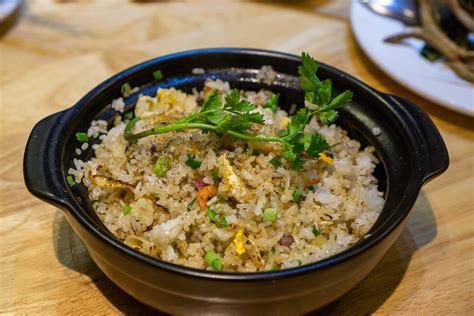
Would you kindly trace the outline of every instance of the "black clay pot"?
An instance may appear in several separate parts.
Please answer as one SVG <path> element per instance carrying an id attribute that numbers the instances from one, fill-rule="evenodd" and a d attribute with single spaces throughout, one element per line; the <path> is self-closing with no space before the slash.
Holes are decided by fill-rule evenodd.
<path id="1" fill-rule="evenodd" d="M 303 94 L 298 85 L 297 70 L 300 57 L 276 52 L 251 49 L 229 49 L 225 48 L 189 51 L 153 59 L 118 74 L 96 87 L 71 108 L 43 119 L 35 126 L 29 138 L 24 157 L 24 178 L 30 192 L 41 199 L 62 209 L 72 227 L 84 243 L 93 259 L 109 278 L 128 293 L 142 302 L 163 311 L 181 314 L 205 313 L 228 314 L 299 314 L 319 308 L 337 299 L 354 287 L 371 272 L 403 230 L 413 205 L 423 184 L 446 170 L 449 163 L 447 149 L 438 131 L 428 116 L 415 105 L 398 97 L 381 93 L 339 70 L 322 63 L 318 72 L 319 78 L 331 78 L 337 93 L 348 88 L 354 92 L 354 101 L 340 112 L 337 124 L 348 130 L 351 135 L 365 145 L 372 144 L 382 162 L 376 170 L 380 188 L 386 192 L 386 201 L 380 216 L 367 238 L 340 254 L 312 264 L 281 271 L 258 273 L 219 273 L 183 267 L 155 259 L 133 250 L 114 237 L 102 224 L 91 207 L 85 188 L 80 185 L 69 188 L 66 181 L 66 173 L 76 155 L 74 149 L 79 146 L 74 133 L 86 130 L 91 120 L 100 118 L 112 121 L 113 111 L 105 106 L 119 96 L 122 84 L 129 83 L 133 87 L 138 86 L 141 90 L 125 100 L 127 108 L 132 108 L 139 94 L 154 94 L 157 87 L 174 87 L 190 92 L 193 87 L 201 88 L 205 79 L 211 77 L 229 81 L 232 87 L 250 90 L 257 90 L 264 87 L 280 93 L 280 103 L 284 108 L 293 103 L 303 104 Z M 257 82 L 255 76 L 261 65 L 271 65 L 279 74 L 277 80 L 270 86 Z M 151 73 L 159 68 L 165 78 L 156 82 Z M 191 74 L 194 67 L 205 68 L 206 74 Z M 93 154 L 91 149 L 78 158 L 87 159 Z M 375 127 L 380 128 L 380 134 L 376 136 L 370 130 Z"/>

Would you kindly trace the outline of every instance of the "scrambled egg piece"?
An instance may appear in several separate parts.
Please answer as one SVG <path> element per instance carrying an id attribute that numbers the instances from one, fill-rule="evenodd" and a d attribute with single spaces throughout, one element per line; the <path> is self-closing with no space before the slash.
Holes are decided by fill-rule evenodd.
<path id="1" fill-rule="evenodd" d="M 196 108 L 197 104 L 194 96 L 179 91 L 174 88 L 168 89 L 158 89 L 156 98 L 152 98 L 148 96 L 141 96 L 137 102 L 135 109 L 135 114 L 142 119 L 152 119 L 152 123 L 156 123 L 168 120 L 173 118 L 175 119 L 181 117 L 183 113 L 187 113 L 192 111 Z"/>
<path id="2" fill-rule="evenodd" d="M 234 239 L 233 242 L 235 245 L 236 253 L 239 255 L 245 254 L 246 250 L 244 246 L 244 243 L 243 238 L 244 240 L 243 230 L 239 229 L 236 234 Z"/>
<path id="3" fill-rule="evenodd" d="M 319 153 L 319 159 L 328 164 L 332 164 L 333 163 L 333 159 L 328 156 L 324 153 Z"/>
<path id="4" fill-rule="evenodd" d="M 290 123 L 290 119 L 287 117 L 281 117 L 279 121 L 279 124 L 284 127 L 288 127 L 286 126 Z"/>
<path id="5" fill-rule="evenodd" d="M 217 158 L 217 166 L 222 177 L 221 185 L 223 186 L 224 190 L 228 192 L 236 199 L 240 202 L 245 202 L 249 195 L 249 193 L 245 185 L 242 180 L 234 171 L 228 160 L 225 154 Z"/>

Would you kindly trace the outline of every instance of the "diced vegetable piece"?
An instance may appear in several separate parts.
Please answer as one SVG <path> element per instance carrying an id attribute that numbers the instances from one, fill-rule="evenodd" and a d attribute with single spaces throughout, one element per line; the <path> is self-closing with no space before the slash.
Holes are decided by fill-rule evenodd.
<path id="1" fill-rule="evenodd" d="M 129 120 L 133 119 L 134 115 L 134 112 L 132 111 L 130 111 L 123 114 L 124 119 L 128 119 Z"/>
<path id="2" fill-rule="evenodd" d="M 69 186 L 72 187 L 75 185 L 76 185 L 76 183 L 73 177 L 74 176 L 70 176 L 70 175 L 66 177 L 66 179 L 68 183 Z"/>
<path id="3" fill-rule="evenodd" d="M 129 97 L 131 93 L 131 87 L 129 83 L 124 83 L 121 87 L 121 92 L 123 96 L 124 97 Z"/>
<path id="4" fill-rule="evenodd" d="M 222 179 L 222 177 L 217 170 L 215 170 L 212 172 L 212 176 L 215 181 L 218 181 Z"/>
<path id="5" fill-rule="evenodd" d="M 170 166 L 170 161 L 168 157 L 164 156 L 160 156 L 156 161 L 155 166 L 154 164 L 153 170 L 157 177 L 165 177 L 168 170 L 169 170 Z"/>
<path id="6" fill-rule="evenodd" d="M 205 260 L 206 262 L 212 269 L 216 271 L 220 271 L 222 270 L 222 266 L 221 259 L 220 255 L 213 251 L 208 251 L 205 256 Z"/>
<path id="7" fill-rule="evenodd" d="M 315 237 L 319 236 L 321 233 L 314 225 L 312 228 L 312 233 L 313 233 Z"/>
<path id="8" fill-rule="evenodd" d="M 77 134 L 76 132 L 76 139 L 81 142 L 84 143 L 84 142 L 88 142 L 88 137 L 86 133 L 82 132 L 78 132 Z"/>
<path id="9" fill-rule="evenodd" d="M 277 217 L 277 210 L 274 208 L 267 208 L 266 210 L 265 208 L 262 219 L 264 221 L 272 221 L 272 222 L 276 221 Z"/>
<path id="10" fill-rule="evenodd" d="M 276 250 L 275 247 L 272 247 L 271 250 L 272 254 L 275 254 Z"/>
<path id="11" fill-rule="evenodd" d="M 208 185 L 207 183 L 202 180 L 199 180 L 195 182 L 195 184 L 196 188 L 200 190 L 201 189 L 207 185 Z"/>
<path id="12" fill-rule="evenodd" d="M 193 159 L 193 157 L 191 155 L 187 154 L 187 157 L 185 163 L 187 165 L 193 169 L 197 169 L 201 166 L 202 162 L 202 161 L 197 160 Z"/>
<path id="13" fill-rule="evenodd" d="M 273 113 L 277 112 L 279 100 L 279 94 L 274 94 L 268 102 L 262 107 L 267 108 L 272 109 Z"/>
<path id="14" fill-rule="evenodd" d="M 155 80 L 159 80 L 163 78 L 163 75 L 161 70 L 157 70 L 152 73 L 152 74 Z"/>
<path id="15" fill-rule="evenodd" d="M 274 167 L 278 167 L 282 165 L 281 160 L 276 157 L 274 157 L 269 161 Z"/>
<path id="16" fill-rule="evenodd" d="M 209 207 L 206 215 L 207 217 L 210 221 L 222 226 L 228 226 L 228 224 L 225 218 L 225 217 L 218 215 L 216 211 Z"/>
<path id="17" fill-rule="evenodd" d="M 193 209 L 195 208 L 196 204 L 196 199 L 193 199 L 187 206 L 187 211 L 189 212 Z"/>
<path id="18" fill-rule="evenodd" d="M 293 202 L 298 203 L 300 200 L 301 202 L 302 197 L 303 197 L 301 193 L 297 190 L 294 190 L 292 194 L 292 198 Z"/>
<path id="19" fill-rule="evenodd" d="M 128 205 L 125 205 L 122 210 L 124 215 L 128 215 L 130 214 L 132 210 L 132 206 Z"/>
<path id="20" fill-rule="evenodd" d="M 290 247 L 294 242 L 295 241 L 293 236 L 286 234 L 280 239 L 279 244 L 283 246 Z"/>
<path id="21" fill-rule="evenodd" d="M 208 185 L 201 189 L 196 193 L 196 200 L 198 205 L 200 209 L 205 209 L 207 204 L 208 199 L 213 196 L 217 193 L 217 187 L 213 185 Z"/>

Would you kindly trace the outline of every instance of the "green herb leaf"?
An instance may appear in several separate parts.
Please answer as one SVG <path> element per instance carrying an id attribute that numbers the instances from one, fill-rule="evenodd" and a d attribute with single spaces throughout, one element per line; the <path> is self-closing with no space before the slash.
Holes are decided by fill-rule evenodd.
<path id="1" fill-rule="evenodd" d="M 159 80 L 163 78 L 163 75 L 161 70 L 157 70 L 152 73 L 153 77 L 155 80 Z"/>
<path id="2" fill-rule="evenodd" d="M 306 150 L 306 152 L 309 156 L 317 158 L 321 152 L 329 150 L 330 146 L 329 145 L 324 138 L 322 138 L 320 134 L 315 134 L 311 136 L 311 140 L 309 145 Z"/>
<path id="3" fill-rule="evenodd" d="M 330 110 L 334 110 L 336 109 L 344 106 L 352 100 L 353 94 L 350 90 L 346 90 L 332 99 L 330 103 L 326 106 L 324 107 L 324 111 Z"/>
<path id="4" fill-rule="evenodd" d="M 275 254 L 276 250 L 275 247 L 272 247 L 271 250 L 272 254 Z"/>
<path id="5" fill-rule="evenodd" d="M 200 112 L 202 113 L 210 111 L 214 111 L 220 109 L 222 106 L 220 99 L 220 97 L 217 90 L 213 90 L 210 94 L 206 99 L 203 104 Z"/>
<path id="6" fill-rule="evenodd" d="M 316 237 L 320 235 L 321 233 L 313 224 L 312 231 L 313 235 Z"/>
<path id="7" fill-rule="evenodd" d="M 297 203 L 301 200 L 303 196 L 302 196 L 301 192 L 297 191 L 299 190 L 294 190 L 292 194 L 292 198 L 293 202 Z"/>
<path id="8" fill-rule="evenodd" d="M 319 79 L 317 78 L 316 74 L 319 64 L 307 53 L 303 52 L 301 57 L 302 65 L 298 66 L 298 72 L 299 76 L 300 86 L 304 91 L 312 91 L 316 90 L 320 83 Z"/>
<path id="9" fill-rule="evenodd" d="M 274 94 L 271 98 L 271 99 L 262 107 L 271 109 L 273 113 L 276 113 L 278 109 L 279 98 L 279 94 Z"/>
<path id="10" fill-rule="evenodd" d="M 155 165 L 153 166 L 153 170 L 157 177 L 162 178 L 160 177 L 165 177 L 170 167 L 171 162 L 169 158 L 165 156 L 160 156 L 156 161 Z"/>
<path id="11" fill-rule="evenodd" d="M 266 210 L 265 208 L 262 218 L 263 221 L 269 221 L 273 222 L 276 221 L 277 217 L 277 210 L 274 208 L 267 208 Z"/>
<path id="12" fill-rule="evenodd" d="M 321 112 L 319 115 L 320 121 L 324 124 L 329 124 L 333 122 L 337 119 L 338 115 L 338 114 L 335 110 L 331 110 L 326 112 Z"/>
<path id="13" fill-rule="evenodd" d="M 77 134 L 76 132 L 76 139 L 80 142 L 85 143 L 83 142 L 88 142 L 88 137 L 86 133 L 82 132 L 78 132 Z"/>
<path id="14" fill-rule="evenodd" d="M 210 221 L 221 226 L 228 226 L 228 224 L 224 216 L 222 216 L 218 215 L 216 211 L 209 207 L 208 208 L 206 216 Z"/>
<path id="15" fill-rule="evenodd" d="M 72 186 L 76 185 L 76 183 L 73 176 L 70 175 L 66 177 L 67 182 L 70 187 L 74 187 Z"/>
<path id="16" fill-rule="evenodd" d="M 124 83 L 121 87 L 121 92 L 123 96 L 124 98 L 125 96 L 125 98 L 130 96 L 131 92 L 131 87 L 129 83 Z"/>
<path id="17" fill-rule="evenodd" d="M 208 251 L 205 256 L 205 261 L 212 269 L 216 271 L 220 271 L 222 270 L 222 266 L 221 259 L 220 255 L 213 251 Z"/>
<path id="18" fill-rule="evenodd" d="M 132 210 L 132 206 L 128 205 L 125 205 L 122 210 L 122 211 L 124 215 L 128 215 L 130 214 Z"/>
<path id="19" fill-rule="evenodd" d="M 193 159 L 193 157 L 191 155 L 187 154 L 187 157 L 185 163 L 187 165 L 193 169 L 197 169 L 201 166 L 202 162 L 202 161 L 197 160 Z"/>
<path id="20" fill-rule="evenodd" d="M 233 89 L 226 97 L 225 99 L 226 103 L 226 110 L 227 110 L 234 113 L 247 113 L 255 109 L 256 107 L 252 103 L 245 99 L 241 99 L 240 93 L 237 89 Z"/>

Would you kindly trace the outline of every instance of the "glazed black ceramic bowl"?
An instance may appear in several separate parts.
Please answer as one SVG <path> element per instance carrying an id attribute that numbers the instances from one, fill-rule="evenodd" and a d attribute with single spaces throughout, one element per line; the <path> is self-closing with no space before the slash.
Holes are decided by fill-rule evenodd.
<path id="1" fill-rule="evenodd" d="M 317 75 L 321 78 L 331 78 L 337 93 L 348 88 L 354 92 L 354 101 L 340 112 L 337 124 L 348 130 L 351 136 L 366 145 L 373 145 L 381 163 L 375 172 L 386 199 L 382 212 L 368 236 L 346 251 L 324 260 L 308 265 L 281 271 L 257 273 L 220 273 L 194 269 L 165 262 L 133 250 L 114 237 L 99 220 L 92 208 L 85 188 L 80 185 L 70 188 L 66 181 L 67 172 L 76 154 L 74 149 L 79 146 L 74 133 L 86 130 L 92 120 L 100 118 L 112 121 L 115 112 L 105 105 L 120 96 L 121 84 L 128 83 L 141 89 L 125 100 L 127 109 L 133 108 L 139 94 L 155 94 L 157 87 L 174 87 L 190 92 L 193 87 L 202 88 L 204 80 L 209 77 L 229 81 L 232 87 L 248 90 L 269 89 L 280 93 L 280 105 L 287 109 L 292 103 L 303 104 L 303 94 L 298 85 L 297 68 L 300 62 L 300 57 L 277 52 L 249 49 L 206 49 L 173 54 L 148 61 L 117 74 L 88 93 L 73 107 L 50 116 L 37 123 L 30 135 L 24 157 L 24 178 L 30 192 L 41 199 L 62 209 L 69 223 L 81 239 L 95 262 L 111 280 L 128 293 L 142 302 L 163 311 L 181 314 L 205 313 L 278 314 L 298 314 L 319 308 L 337 299 L 354 287 L 371 272 L 403 230 L 413 205 L 423 184 L 446 170 L 450 161 L 445 145 L 438 131 L 428 116 L 413 104 L 398 97 L 379 92 L 341 71 L 322 63 Z M 271 65 L 279 74 L 270 87 L 256 80 L 257 70 L 264 65 Z M 151 74 L 159 68 L 165 79 L 156 81 Z M 205 68 L 205 74 L 192 74 L 194 67 Z M 94 153 L 89 149 L 78 158 L 87 159 Z M 374 135 L 370 130 L 375 127 L 380 128 L 380 135 Z"/>

